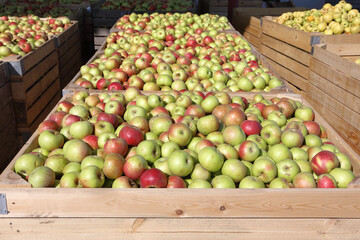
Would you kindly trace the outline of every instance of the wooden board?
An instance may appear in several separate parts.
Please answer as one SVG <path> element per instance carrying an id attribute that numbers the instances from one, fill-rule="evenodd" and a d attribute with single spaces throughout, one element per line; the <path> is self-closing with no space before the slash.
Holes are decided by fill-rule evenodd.
<path id="1" fill-rule="evenodd" d="M 287 82 L 291 84 L 297 88 L 301 91 L 305 91 L 307 90 L 308 80 L 299 75 L 293 72 L 287 68 L 270 59 L 266 57 L 266 59 L 276 72 Z"/>
<path id="2" fill-rule="evenodd" d="M 51 38 L 40 47 L 37 49 L 29 53 L 23 57 L 19 56 L 14 56 L 3 58 L 3 61 L 7 61 L 10 65 L 9 70 L 10 68 L 10 74 L 13 75 L 22 76 L 29 71 L 45 58 L 54 51 L 55 51 L 55 38 Z"/>
<path id="3" fill-rule="evenodd" d="M 285 67 L 291 71 L 299 75 L 305 79 L 307 79 L 309 75 L 309 69 L 308 67 L 285 55 L 281 52 L 275 50 L 263 44 L 261 44 L 260 48 L 260 52 L 265 56 Z"/>
<path id="4" fill-rule="evenodd" d="M 307 52 L 288 44 L 288 43 L 282 41 L 265 34 L 262 34 L 260 38 L 262 44 L 279 52 L 280 52 L 290 58 L 306 66 L 307 68 L 310 64 L 311 54 Z M 282 64 L 281 62 L 278 63 Z"/>
<path id="5" fill-rule="evenodd" d="M 249 43 L 255 47 L 256 47 L 257 50 L 260 50 L 260 47 L 261 43 L 260 38 L 258 38 L 251 34 L 247 32 L 246 31 L 243 35 Z"/>
<path id="6" fill-rule="evenodd" d="M 226 240 L 231 238 L 236 239 L 265 239 L 270 235 L 274 238 L 281 240 L 286 240 L 290 239 L 297 240 L 339 239 L 347 237 L 357 237 L 359 233 L 357 226 L 360 220 L 336 219 L 305 219 L 245 219 L 237 218 L 233 219 L 199 218 L 91 218 L 76 219 L 78 218 L 43 218 L 29 219 L 23 218 L 8 218 L 0 220 L 0 224 L 4 237 L 9 240 L 27 237 L 33 239 L 48 239 L 49 235 L 49 229 L 52 229 L 51 235 L 53 240 L 64 239 L 72 239 L 75 235 L 78 240 L 93 238 L 110 239 L 118 238 L 131 239 L 175 239 L 173 240 L 192 239 L 206 240 L 210 237 L 216 239 L 222 239 Z M 37 230 L 35 233 L 33 229 Z"/>

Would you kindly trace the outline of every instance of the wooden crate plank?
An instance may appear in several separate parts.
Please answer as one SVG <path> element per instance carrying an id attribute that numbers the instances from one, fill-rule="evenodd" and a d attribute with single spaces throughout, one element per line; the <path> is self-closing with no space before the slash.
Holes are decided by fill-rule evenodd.
<path id="1" fill-rule="evenodd" d="M 259 49 L 261 43 L 259 38 L 258 38 L 247 32 L 246 31 L 243 35 L 246 39 L 247 41 L 248 39 L 248 42 L 258 49 Z"/>
<path id="2" fill-rule="evenodd" d="M 310 73 L 309 82 L 310 83 L 319 89 L 320 89 L 336 99 L 343 104 L 354 111 L 360 114 L 360 99 L 359 97 L 349 93 L 340 87 L 334 84 L 326 79 L 311 71 Z"/>
<path id="3" fill-rule="evenodd" d="M 353 126 L 353 127 L 358 128 L 360 125 L 360 115 L 356 113 L 351 109 L 347 106 L 343 104 L 336 99 L 332 96 L 319 89 L 315 86 L 309 83 L 308 87 L 307 94 L 319 102 L 321 102 L 325 105 L 327 109 L 332 109 L 338 116 L 342 118 L 342 122 L 346 122 Z"/>
<path id="4" fill-rule="evenodd" d="M 72 37 L 57 49 L 59 57 L 60 58 L 67 53 L 68 50 L 70 49 L 80 41 L 80 36 L 79 34 L 75 34 L 71 36 Z"/>
<path id="5" fill-rule="evenodd" d="M 309 74 L 309 68 L 306 66 L 294 60 L 287 56 L 282 54 L 282 53 L 275 50 L 265 45 L 261 44 L 260 51 L 263 55 L 269 58 L 283 66 L 286 66 L 286 68 L 306 79 L 308 78 Z"/>
<path id="6" fill-rule="evenodd" d="M 40 47 L 34 51 L 33 51 L 29 53 L 23 57 L 18 56 L 10 57 L 3 58 L 3 61 L 8 61 L 10 66 L 9 68 L 10 70 L 10 74 L 13 75 L 18 75 L 22 76 L 23 75 L 40 62 L 44 59 L 55 50 L 55 38 L 51 38 Z"/>
<path id="7" fill-rule="evenodd" d="M 285 67 L 279 64 L 271 59 L 267 57 L 266 58 L 266 59 L 269 63 L 279 75 L 283 78 L 288 82 L 302 90 L 305 91 L 307 90 L 308 81 L 306 79 L 291 71 Z"/>
<path id="8" fill-rule="evenodd" d="M 311 45 L 313 43 L 315 44 L 320 42 L 320 34 L 312 34 L 285 26 L 272 21 L 272 17 L 267 16 L 262 18 L 262 28 L 263 34 L 266 34 L 270 36 L 278 39 L 299 48 L 304 50 L 310 53 L 312 49 Z"/>
<path id="9" fill-rule="evenodd" d="M 6 83 L 9 81 L 9 73 L 8 64 L 9 63 L 5 62 L 0 61 L 0 87 L 1 87 Z"/>
<path id="10" fill-rule="evenodd" d="M 260 38 L 261 34 L 261 29 L 256 28 L 250 25 L 245 28 L 245 32 L 247 32 L 253 35 L 258 38 Z"/>
<path id="11" fill-rule="evenodd" d="M 81 58 L 81 50 L 80 52 L 81 47 L 81 43 L 78 41 L 69 49 L 68 50 L 66 54 L 59 58 L 59 71 L 60 75 L 63 74 L 64 69 L 63 71 L 64 66 L 72 62 L 77 62 L 79 58 L 80 60 Z M 75 65 L 74 67 L 76 67 Z"/>
<path id="12" fill-rule="evenodd" d="M 345 121 L 344 120 L 343 116 L 339 116 L 335 113 L 333 112 L 333 108 L 327 108 L 329 107 L 322 105 L 325 103 L 322 101 L 318 101 L 312 97 L 307 94 L 306 93 L 306 98 L 319 113 L 324 116 L 325 120 L 333 127 L 346 143 L 350 145 L 354 151 L 358 154 L 360 154 L 360 130 L 356 127 L 354 127 Z M 353 160 L 352 163 L 354 163 Z"/>
<path id="13" fill-rule="evenodd" d="M 11 99 L 7 99 L 9 100 L 6 100 L 6 104 L 0 108 L 0 134 L 7 126 L 13 122 L 15 123 L 15 116 L 13 104 Z M 3 105 L 5 102 L 4 100 L 4 102 Z M 4 136 L 6 136 L 5 134 Z"/>
<path id="14" fill-rule="evenodd" d="M 79 26 L 77 21 L 72 21 L 72 25 L 68 28 L 62 33 L 60 35 L 56 36 L 55 40 L 55 44 L 57 48 L 60 47 L 65 43 L 74 35 L 78 34 L 79 32 Z"/>
<path id="15" fill-rule="evenodd" d="M 261 43 L 295 60 L 306 66 L 310 65 L 311 54 L 300 49 L 292 46 L 285 42 L 278 40 L 277 39 L 264 34 L 262 34 L 261 37 Z"/>
<path id="16" fill-rule="evenodd" d="M 6 83 L 0 87 L 0 108 L 1 108 L 9 103 L 8 102 L 12 99 L 10 84 L 10 82 L 8 82 Z"/>
<path id="17" fill-rule="evenodd" d="M 336 69 L 360 81 L 360 67 L 358 64 L 350 62 L 349 60 L 341 58 L 337 55 L 336 54 L 326 50 L 326 45 L 314 46 L 313 56 L 318 60 L 325 63 L 331 67 Z M 358 49 L 359 45 L 357 45 Z M 359 40 L 358 43 L 360 42 Z"/>
<path id="18" fill-rule="evenodd" d="M 6 194 L 8 202 L 13 203 L 8 206 L 9 213 L 5 216 L 0 214 L 0 218 L 9 217 L 114 217 L 118 216 L 125 217 L 202 217 L 206 216 L 220 218 L 242 217 L 302 218 L 300 217 L 325 218 L 359 218 L 360 208 L 359 209 L 360 195 L 358 189 L 243 189 L 213 189 L 209 191 L 209 189 L 163 189 L 124 189 L 120 191 L 116 189 L 75 189 L 23 189 L 19 190 L 10 188 L 1 190 Z M 30 196 L 32 201 L 23 201 Z"/>
<path id="19" fill-rule="evenodd" d="M 320 61 L 314 57 L 315 58 L 312 58 L 310 66 L 310 70 L 316 73 L 334 84 L 342 88 L 348 92 L 355 95 L 356 96 L 360 96 L 360 85 L 359 80 L 358 80 L 347 75 L 324 63 L 324 62 Z"/>
<path id="20" fill-rule="evenodd" d="M 36 67 L 32 69 L 23 76 L 22 77 L 16 76 L 12 76 L 11 79 L 11 83 L 12 95 L 14 100 L 18 100 L 20 101 L 25 99 L 26 97 L 26 93 L 30 87 L 34 85 L 41 77 L 43 77 L 46 72 L 47 72 L 57 64 L 58 58 L 56 51 L 54 51 L 44 59 L 38 63 L 37 67 Z"/>
<path id="21" fill-rule="evenodd" d="M 98 238 L 107 239 L 121 238 L 132 239 L 182 239 L 186 238 L 207 239 L 210 237 L 217 239 L 229 239 L 229 237 L 251 239 L 261 239 L 266 238 L 270 233 L 273 238 L 280 239 L 326 239 L 338 237 L 343 233 L 343 238 L 352 237 L 356 237 L 360 234 L 357 225 L 360 221 L 356 219 L 312 219 L 310 222 L 309 219 L 223 219 L 205 218 L 185 219 L 163 218 L 85 218 L 80 220 L 75 218 L 11 218 L 7 219 L 0 219 L 0 226 L 6 239 L 17 239 L 23 237 L 41 239 L 48 239 L 51 233 L 52 239 L 71 239 L 74 235 L 78 239 Z M 53 230 L 49 233 L 49 229 Z"/>

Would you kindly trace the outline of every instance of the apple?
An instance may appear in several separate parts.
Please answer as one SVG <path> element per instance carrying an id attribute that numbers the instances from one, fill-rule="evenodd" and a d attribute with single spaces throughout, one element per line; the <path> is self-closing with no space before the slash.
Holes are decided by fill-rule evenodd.
<path id="1" fill-rule="evenodd" d="M 276 163 L 276 164 L 278 171 L 278 177 L 284 178 L 290 181 L 292 181 L 294 178 L 301 170 L 297 163 L 293 160 L 290 159 L 286 159 L 281 161 Z"/>
<path id="2" fill-rule="evenodd" d="M 152 140 L 145 140 L 140 143 L 139 144 L 136 149 L 136 153 L 141 156 L 147 161 L 151 163 L 153 163 L 158 159 L 160 158 L 161 151 L 160 147 L 156 141 Z"/>
<path id="3" fill-rule="evenodd" d="M 353 172 L 349 170 L 340 168 L 334 168 L 329 174 L 335 178 L 338 188 L 346 188 L 351 181 L 355 178 L 355 176 Z"/>
<path id="4" fill-rule="evenodd" d="M 276 163 L 277 163 L 283 160 L 288 159 L 292 159 L 292 154 L 288 147 L 283 144 L 276 144 L 270 148 L 268 152 L 268 156 Z"/>
<path id="5" fill-rule="evenodd" d="M 303 123 L 306 127 L 308 131 L 309 134 L 313 134 L 319 136 L 320 136 L 321 132 L 321 130 L 320 126 L 317 122 L 313 121 L 304 121 Z"/>
<path id="6" fill-rule="evenodd" d="M 299 106 L 295 111 L 294 115 L 295 117 L 300 119 L 304 121 L 313 121 L 315 117 L 315 115 L 312 109 L 312 108 L 304 106 Z"/>
<path id="7" fill-rule="evenodd" d="M 180 149 L 179 145 L 174 142 L 170 142 L 172 141 L 164 143 L 161 147 L 161 156 L 164 157 L 169 157 L 171 154 L 172 153 L 177 150 L 181 150 Z"/>
<path id="8" fill-rule="evenodd" d="M 304 137 L 300 131 L 301 130 L 295 129 L 290 129 L 292 128 L 284 130 L 281 136 L 281 142 L 286 146 L 289 148 L 297 147 L 301 147 L 302 146 L 304 141 Z"/>
<path id="9" fill-rule="evenodd" d="M 136 183 L 132 181 L 132 180 L 125 176 L 121 176 L 119 177 L 114 180 L 112 184 L 112 188 L 137 188 L 137 187 Z"/>
<path id="10" fill-rule="evenodd" d="M 296 160 L 304 160 L 308 161 L 308 154 L 304 149 L 296 147 L 292 147 L 294 148 L 290 148 L 290 153 L 291 151 L 293 158 L 291 159 Z"/>
<path id="11" fill-rule="evenodd" d="M 207 180 L 203 179 L 195 179 L 193 180 L 192 180 L 190 184 L 189 183 L 188 188 L 212 188 L 212 186 Z"/>
<path id="12" fill-rule="evenodd" d="M 261 131 L 262 128 L 261 124 L 257 121 L 251 120 L 245 120 L 245 121 L 240 124 L 242 125 L 240 125 L 242 129 L 247 136 L 252 135 L 259 135 Z"/>
<path id="13" fill-rule="evenodd" d="M 62 147 L 64 143 L 64 138 L 62 134 L 60 134 L 60 132 L 50 129 L 46 130 L 45 130 L 39 135 L 38 142 L 40 147 L 48 151 L 51 151 L 58 148 Z"/>
<path id="14" fill-rule="evenodd" d="M 40 124 L 38 128 L 38 133 L 41 134 L 44 130 L 51 129 L 57 131 L 59 130 L 59 126 L 57 122 L 53 120 L 48 119 L 50 120 L 46 120 L 41 123 Z"/>
<path id="15" fill-rule="evenodd" d="M 69 162 L 63 169 L 63 174 L 65 174 L 69 172 L 79 172 L 80 174 L 81 170 L 81 164 L 78 162 Z"/>
<path id="16" fill-rule="evenodd" d="M 186 124 L 182 123 L 175 123 L 171 125 L 168 131 L 168 137 L 170 141 L 174 142 L 180 146 L 181 147 L 188 145 L 188 144 L 192 138 L 193 135 L 192 132 Z"/>
<path id="17" fill-rule="evenodd" d="M 317 187 L 320 188 L 337 188 L 337 183 L 335 179 L 332 175 L 328 174 L 323 174 L 319 176 L 317 180 Z"/>
<path id="18" fill-rule="evenodd" d="M 239 184 L 239 188 L 265 188 L 265 184 L 258 178 L 254 176 L 245 176 L 247 177 L 243 178 Z"/>
<path id="19" fill-rule="evenodd" d="M 80 162 L 87 156 L 91 154 L 91 148 L 84 142 L 81 140 L 75 139 L 67 142 L 63 149 L 64 153 L 64 156 L 71 162 Z"/>
<path id="20" fill-rule="evenodd" d="M 213 187 L 214 188 L 235 188 L 235 184 L 232 178 L 226 175 L 220 175 L 216 176 L 212 179 L 211 184 Z"/>
<path id="21" fill-rule="evenodd" d="M 208 115 L 199 119 L 197 123 L 197 128 L 200 133 L 204 135 L 208 135 L 209 133 L 217 131 L 219 129 L 220 125 L 219 121 L 217 117 L 213 115 Z"/>
<path id="22" fill-rule="evenodd" d="M 154 162 L 153 167 L 158 169 L 165 173 L 168 176 L 172 175 L 172 174 L 169 168 L 168 161 L 168 157 L 162 157 L 158 159 Z"/>
<path id="23" fill-rule="evenodd" d="M 35 154 L 29 153 L 25 153 L 18 158 L 16 159 L 14 167 L 15 172 L 24 178 L 27 179 L 33 170 L 38 167 L 43 165 L 44 164 L 44 160 L 37 155 Z"/>
<path id="24" fill-rule="evenodd" d="M 213 147 L 206 147 L 201 150 L 200 151 L 198 155 L 198 159 L 201 165 L 206 169 L 211 172 L 216 172 L 220 170 L 224 162 L 224 157 L 221 153 L 220 151 Z"/>
<path id="25" fill-rule="evenodd" d="M 104 150 L 106 154 L 115 153 L 117 153 L 123 156 L 127 153 L 128 148 L 128 144 L 127 143 L 124 139 L 120 138 L 112 138 L 107 141 L 104 146 Z"/>
<path id="26" fill-rule="evenodd" d="M 252 162 L 256 160 L 259 156 L 260 154 L 260 150 L 258 146 L 255 142 L 247 140 L 247 141 L 244 142 L 240 144 L 239 149 L 239 155 L 242 160 Z"/>
<path id="27" fill-rule="evenodd" d="M 80 172 L 79 179 L 80 182 L 82 187 L 87 188 L 100 188 L 104 185 L 105 179 L 105 177 L 101 169 L 98 167 L 94 165 L 90 165 L 86 167 Z"/>
<path id="28" fill-rule="evenodd" d="M 287 179 L 279 177 L 274 179 L 273 179 L 268 186 L 268 188 L 292 188 L 294 187 L 292 183 L 293 182 L 291 182 Z"/>
<path id="29" fill-rule="evenodd" d="M 133 146 L 137 146 L 140 142 L 144 140 L 143 134 L 142 134 L 141 130 L 136 127 L 130 125 L 126 125 L 120 130 L 119 137 L 125 140 L 128 145 Z"/>
<path id="30" fill-rule="evenodd" d="M 63 170 L 68 163 L 68 161 L 63 155 L 59 154 L 56 154 L 49 157 L 45 160 L 44 166 L 46 166 L 53 170 L 53 173 L 54 171 L 56 177 L 58 178 L 63 174 Z"/>
<path id="31" fill-rule="evenodd" d="M 323 145 L 323 143 L 320 137 L 316 135 L 310 134 L 305 136 L 305 145 L 309 146 L 310 147 L 319 146 L 319 147 Z"/>
<path id="32" fill-rule="evenodd" d="M 246 140 L 246 136 L 244 132 L 240 126 L 236 125 L 231 125 L 233 126 L 228 126 L 223 130 L 223 134 L 224 142 L 232 146 L 234 146 L 242 143 Z"/>
<path id="33" fill-rule="evenodd" d="M 319 175 L 330 173 L 331 170 L 338 167 L 339 165 L 339 161 L 336 155 L 332 152 L 325 150 L 318 152 L 311 160 L 311 165 L 312 169 L 316 175 L 321 176 Z"/>
<path id="34" fill-rule="evenodd" d="M 224 175 L 231 177 L 232 179 L 235 183 L 239 183 L 247 174 L 247 169 L 244 163 L 237 159 L 229 159 L 225 161 L 222 167 L 221 172 Z"/>
<path id="35" fill-rule="evenodd" d="M 167 184 L 167 176 L 160 170 L 156 168 L 153 168 L 151 169 L 146 170 L 141 174 L 140 179 L 140 184 L 141 188 L 166 188 Z"/>
<path id="36" fill-rule="evenodd" d="M 81 170 L 82 170 L 86 167 L 90 165 L 93 165 L 98 167 L 102 170 L 104 166 L 104 160 L 101 156 L 93 155 L 89 155 L 82 160 L 81 165 Z"/>
<path id="37" fill-rule="evenodd" d="M 123 170 L 125 162 L 125 159 L 120 154 L 114 153 L 110 153 L 112 154 L 109 154 L 105 157 L 103 167 L 103 171 L 105 176 L 110 179 L 115 179 L 119 177 L 123 174 Z"/>
<path id="38" fill-rule="evenodd" d="M 295 188 L 315 188 L 317 187 L 316 182 L 314 178 L 312 173 L 306 172 L 300 172 L 294 177 L 293 182 Z"/>
<path id="39" fill-rule="evenodd" d="M 70 171 L 72 172 L 67 172 L 61 177 L 60 182 L 60 188 L 77 188 L 79 185 L 79 179 L 80 171 Z"/>
<path id="40" fill-rule="evenodd" d="M 169 158 L 168 159 L 168 165 L 169 169 L 172 174 L 177 176 L 184 177 L 191 173 L 194 167 L 194 160 L 191 156 L 190 154 L 185 151 L 181 150 L 177 150 L 170 154 Z"/>
<path id="41" fill-rule="evenodd" d="M 206 180 L 210 180 L 211 176 L 211 173 L 206 169 L 199 163 L 196 163 L 196 164 L 191 174 L 191 178 L 192 180 L 201 179 Z"/>
<path id="42" fill-rule="evenodd" d="M 81 118 L 79 116 L 71 114 L 68 114 L 64 116 L 62 120 L 61 126 L 64 127 L 69 126 L 73 123 L 76 122 L 81 121 Z"/>
<path id="43" fill-rule="evenodd" d="M 96 150 L 99 149 L 98 142 L 98 137 L 94 135 L 88 135 L 81 140 L 88 144 L 91 148 L 92 150 Z"/>
<path id="44" fill-rule="evenodd" d="M 125 175 L 129 178 L 133 180 L 139 179 L 141 175 L 148 167 L 148 165 L 146 161 L 142 156 L 138 155 L 135 155 L 126 160 L 126 161 L 124 164 L 123 171 Z"/>
<path id="45" fill-rule="evenodd" d="M 265 183 L 269 183 L 276 177 L 278 172 L 277 168 L 275 164 L 270 158 L 266 157 L 261 157 L 257 159 L 253 162 L 252 173 L 252 175 L 256 177 Z"/>
<path id="46" fill-rule="evenodd" d="M 338 158 L 340 164 L 340 168 L 350 170 L 352 169 L 351 161 L 350 160 L 345 154 L 338 152 L 339 153 L 335 153 Z"/>
<path id="47" fill-rule="evenodd" d="M 55 183 L 55 175 L 54 171 L 50 168 L 46 166 L 39 166 L 33 170 L 29 176 L 28 181 L 30 183 L 33 188 L 38 188 L 53 187 Z"/>
<path id="48" fill-rule="evenodd" d="M 237 125 L 239 126 L 244 122 L 246 118 L 245 114 L 241 109 L 237 108 L 232 108 L 234 109 L 229 110 L 225 115 L 223 119 L 223 122 L 225 126 Z"/>
<path id="49" fill-rule="evenodd" d="M 181 177 L 177 176 L 169 176 L 168 178 L 167 187 L 165 188 L 186 188 L 186 184 L 185 182 Z"/>
<path id="50" fill-rule="evenodd" d="M 70 126 L 69 132 L 72 137 L 76 139 L 82 139 L 87 136 L 92 134 L 93 130 L 93 128 L 92 124 L 88 121 L 77 121 L 79 122 L 75 122 L 72 124 Z"/>
<path id="51" fill-rule="evenodd" d="M 280 143 L 281 139 L 281 136 L 282 132 L 279 126 L 275 124 L 268 124 L 261 129 L 261 136 L 265 141 L 268 145 L 274 145 Z"/>

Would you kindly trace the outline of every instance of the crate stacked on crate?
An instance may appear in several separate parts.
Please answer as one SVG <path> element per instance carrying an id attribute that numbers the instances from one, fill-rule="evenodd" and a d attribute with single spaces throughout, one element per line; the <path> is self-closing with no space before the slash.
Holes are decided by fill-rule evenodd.
<path id="1" fill-rule="evenodd" d="M 23 57 L 19 56 L 15 56 L 4 58 L 4 61 L 9 62 L 10 68 L 10 78 L 12 94 L 15 110 L 17 127 L 20 135 L 20 142 L 23 143 L 28 139 L 35 130 L 39 124 L 47 115 L 47 114 L 61 97 L 59 73 L 58 60 L 58 56 L 55 44 L 55 38 L 50 38 L 46 43 L 34 51 L 29 53 Z"/>
<path id="2" fill-rule="evenodd" d="M 65 189 L 61 188 L 27 189 L 31 185 L 12 171 L 17 157 L 38 147 L 38 133 L 35 133 L 1 175 L 0 184 L 3 201 L 7 203 L 0 218 L 1 234 L 7 239 L 22 236 L 29 238 L 48 239 L 48 231 L 51 227 L 52 238 L 74 238 L 85 239 L 90 235 L 104 239 L 118 238 L 119 234 L 127 238 L 147 238 L 168 239 L 180 232 L 179 238 L 187 237 L 227 239 L 241 235 L 246 238 L 261 238 L 270 234 L 281 239 L 290 239 L 296 234 L 301 234 L 302 239 L 332 238 L 337 239 L 345 235 L 356 239 L 359 235 L 358 227 L 360 212 L 358 207 L 360 199 L 359 189 L 250 189 L 108 189 L 89 189 L 81 188 Z M 315 120 L 326 128 L 328 133 L 328 140 L 334 143 L 340 151 L 348 155 L 352 162 L 355 174 L 359 176 L 360 166 L 359 157 L 315 111 Z M 307 104 L 299 95 L 287 94 L 265 94 L 265 99 L 286 97 Z M 235 95 L 249 99 L 254 97 L 257 93 L 244 93 Z M 67 95 L 62 99 L 71 101 L 73 95 Z M 79 233 L 79 229 L 86 229 L 86 232 Z"/>
<path id="3" fill-rule="evenodd" d="M 6 167 L 19 150 L 19 144 L 17 131 L 16 126 L 16 121 L 13 102 L 12 100 L 10 84 L 9 75 L 8 62 L 0 62 L 0 113 L 1 111 L 0 118 L 0 173 Z"/>
<path id="4" fill-rule="evenodd" d="M 353 61 L 360 58 L 359 42 L 345 42 L 341 40 L 330 42 L 329 40 L 327 44 L 314 45 L 313 50 L 313 56 L 310 62 L 310 71 L 309 82 L 306 96 L 326 119 L 338 132 L 359 154 L 360 152 L 360 90 L 360 65 Z"/>
<path id="5" fill-rule="evenodd" d="M 262 33 L 261 24 L 261 17 L 266 16 L 278 16 L 285 12 L 294 11 L 301 11 L 306 9 L 299 7 L 297 8 L 237 8 L 233 9 L 232 23 L 235 29 L 239 31 L 257 50 L 260 50 L 261 40 L 260 38 Z"/>
<path id="6" fill-rule="evenodd" d="M 61 89 L 65 87 L 76 74 L 82 63 L 81 45 L 79 27 L 78 22 L 72 21 L 70 27 L 57 37 L 55 39 L 55 44 L 57 49 L 58 57 L 59 70 L 60 84 Z"/>
<path id="7" fill-rule="evenodd" d="M 269 62 L 278 72 L 283 78 L 291 84 L 293 92 L 294 91 L 301 94 L 306 92 L 308 83 L 309 73 L 309 68 L 311 57 L 312 46 L 319 43 L 325 43 L 334 41 L 355 42 L 360 41 L 360 34 L 325 35 L 321 33 L 307 32 L 288 27 L 273 21 L 274 17 L 270 16 L 262 17 L 262 28 L 260 52 L 267 58 Z"/>

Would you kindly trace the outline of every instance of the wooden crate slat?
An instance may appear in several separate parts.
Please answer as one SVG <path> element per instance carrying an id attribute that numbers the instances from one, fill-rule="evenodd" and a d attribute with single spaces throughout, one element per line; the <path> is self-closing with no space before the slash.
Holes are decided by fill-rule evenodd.
<path id="1" fill-rule="evenodd" d="M 359 218 L 359 207 L 360 195 L 358 189 L 245 189 L 238 190 L 234 189 L 185 189 L 141 189 L 124 189 L 120 191 L 116 189 L 78 189 L 23 189 L 19 190 L 11 188 L 2 190 L 6 195 L 8 202 L 13 203 L 8 206 L 9 213 L 5 216 L 1 215 L 0 218 L 7 217 L 112 217 L 120 216 L 125 217 L 213 217 L 220 218 L 243 217 L 299 218 L 303 217 L 322 218 Z M 30 196 L 32 201 L 23 201 Z"/>
<path id="2" fill-rule="evenodd" d="M 54 51 L 44 59 L 43 60 L 39 62 L 38 67 L 36 67 L 32 69 L 22 77 L 16 76 L 11 76 L 11 83 L 12 93 L 14 100 L 24 100 L 26 96 L 26 93 L 30 87 L 34 85 L 42 76 L 57 64 L 57 55 L 56 51 Z"/>
<path id="3" fill-rule="evenodd" d="M 312 34 L 285 26 L 272 21 L 272 17 L 267 16 L 262 18 L 262 28 L 263 34 L 266 34 L 270 36 L 278 39 L 299 48 L 304 50 L 310 53 L 312 49 L 311 44 L 315 44 L 320 42 L 319 34 Z"/>
<path id="4" fill-rule="evenodd" d="M 70 49 L 79 42 L 80 42 L 80 34 L 77 33 L 77 34 L 72 35 L 63 45 L 58 48 L 58 52 L 59 58 L 60 58 L 66 54 L 69 49 Z"/>
<path id="5" fill-rule="evenodd" d="M 282 53 L 275 50 L 267 46 L 262 44 L 260 47 L 260 52 L 265 56 L 280 64 L 285 65 L 290 70 L 304 78 L 307 79 L 309 74 L 309 68 L 306 66 L 294 60 L 287 56 L 282 54 Z"/>
<path id="6" fill-rule="evenodd" d="M 0 87 L 2 87 L 5 83 L 9 81 L 9 70 L 8 66 L 9 67 L 7 62 L 4 62 L 0 61 Z"/>
<path id="7" fill-rule="evenodd" d="M 288 82 L 292 84 L 300 89 L 304 91 L 306 91 L 308 83 L 308 82 L 306 79 L 291 71 L 285 67 L 272 60 L 273 59 L 266 58 L 267 60 L 270 64 L 281 77 L 282 77 Z"/>
<path id="8" fill-rule="evenodd" d="M 360 68 L 358 64 L 350 62 L 348 59 L 344 59 L 339 57 L 340 56 L 336 54 L 326 50 L 327 46 L 325 45 L 321 45 L 323 46 L 314 46 L 314 51 L 313 56 L 318 60 L 325 63 L 331 67 L 339 70 L 360 81 Z M 356 49 L 360 48 L 358 43 L 355 49 Z M 357 35 L 355 34 L 350 34 L 353 35 Z M 356 42 L 359 43 L 360 41 Z"/>
<path id="9" fill-rule="evenodd" d="M 306 66 L 310 65 L 311 54 L 290 45 L 285 42 L 276 39 L 267 35 L 263 34 L 261 36 L 261 43 L 295 60 L 301 63 Z"/>
<path id="10" fill-rule="evenodd" d="M 58 76 L 58 72 L 57 65 L 54 69 L 54 71 L 48 72 L 51 73 L 48 77 L 51 79 L 53 79 L 51 85 L 48 85 L 47 89 L 42 95 L 38 97 L 34 104 L 27 108 L 26 107 L 24 102 L 14 102 L 17 121 L 17 125 L 20 126 L 26 126 L 30 125 L 47 104 L 49 99 L 53 99 L 52 98 L 56 93 L 60 91 L 60 82 Z"/>
<path id="11" fill-rule="evenodd" d="M 273 238 L 288 240 L 286 239 L 302 240 L 331 239 L 342 238 L 341 235 L 346 236 L 356 236 L 360 233 L 357 227 L 359 220 L 355 219 L 312 219 L 310 222 L 309 219 L 236 219 L 196 218 L 192 219 L 170 218 L 85 218 L 80 220 L 75 218 L 10 218 L 8 219 L 0 219 L 0 226 L 6 239 L 17 239 L 23 237 L 41 239 L 48 239 L 49 235 L 49 228 L 52 229 L 52 239 L 71 239 L 75 234 L 77 239 L 99 238 L 104 239 L 112 239 L 121 237 L 125 239 L 174 239 L 195 238 L 200 240 L 209 238 L 209 236 L 216 239 L 242 238 L 249 239 L 265 239 L 270 233 Z"/>
<path id="12" fill-rule="evenodd" d="M 62 33 L 55 38 L 55 44 L 57 48 L 59 47 L 68 41 L 71 37 L 79 32 L 79 26 L 77 21 L 72 21 L 72 25 L 68 28 Z"/>
<path id="13" fill-rule="evenodd" d="M 360 155 L 360 131 L 358 128 L 351 125 L 348 122 L 344 121 L 344 120 L 343 116 L 338 116 L 336 112 L 335 114 L 333 108 L 329 108 L 325 106 L 323 101 L 319 101 L 315 99 L 311 96 L 307 94 L 306 93 L 306 98 L 315 108 L 321 115 L 325 116 L 326 121 L 335 129 L 338 133 L 352 148 L 356 152 Z"/>
<path id="14" fill-rule="evenodd" d="M 344 74 L 332 67 L 330 67 L 324 63 L 314 58 L 312 58 L 310 66 L 310 70 L 316 73 L 336 85 L 337 85 L 350 93 L 355 95 L 356 96 L 360 96 L 360 87 L 359 80 L 357 80 L 345 74 Z"/>
<path id="15" fill-rule="evenodd" d="M 51 38 L 45 43 L 40 47 L 34 51 L 21 58 L 20 56 L 13 57 L 9 57 L 2 59 L 5 61 L 9 61 L 10 67 L 9 67 L 11 76 L 12 75 L 18 75 L 22 76 L 23 75 L 36 65 L 43 59 L 55 50 L 55 38 Z"/>
<path id="16" fill-rule="evenodd" d="M 249 42 L 251 44 L 258 49 L 259 49 L 259 48 L 261 44 L 261 43 L 260 39 L 251 34 L 247 32 L 246 31 L 243 35 Z"/>
<path id="17" fill-rule="evenodd" d="M 307 94 L 311 96 L 316 100 L 320 102 L 323 102 L 328 109 L 333 109 L 333 110 L 338 116 L 344 118 L 346 115 L 346 122 L 355 127 L 356 127 L 360 126 L 360 115 L 356 113 L 351 109 L 347 106 L 342 104 L 342 102 L 337 101 L 337 99 L 333 98 L 336 96 L 333 96 L 329 95 L 315 86 L 309 83 L 307 91 Z"/>
<path id="18" fill-rule="evenodd" d="M 310 83 L 319 89 L 336 98 L 340 102 L 351 109 L 359 114 L 360 114 L 360 100 L 359 96 L 356 96 L 349 93 L 343 89 L 341 87 L 334 84 L 326 79 L 311 71 L 310 73 L 309 82 Z"/>
<path id="19" fill-rule="evenodd" d="M 5 105 L 0 108 L 1 115 L 0 113 L 0 136 L 1 134 L 1 133 L 7 126 L 13 122 L 15 123 L 15 115 L 14 110 L 13 103 L 11 99 L 7 99 L 9 100 L 4 101 L 3 105 Z M 6 136 L 5 134 L 4 136 Z"/>

